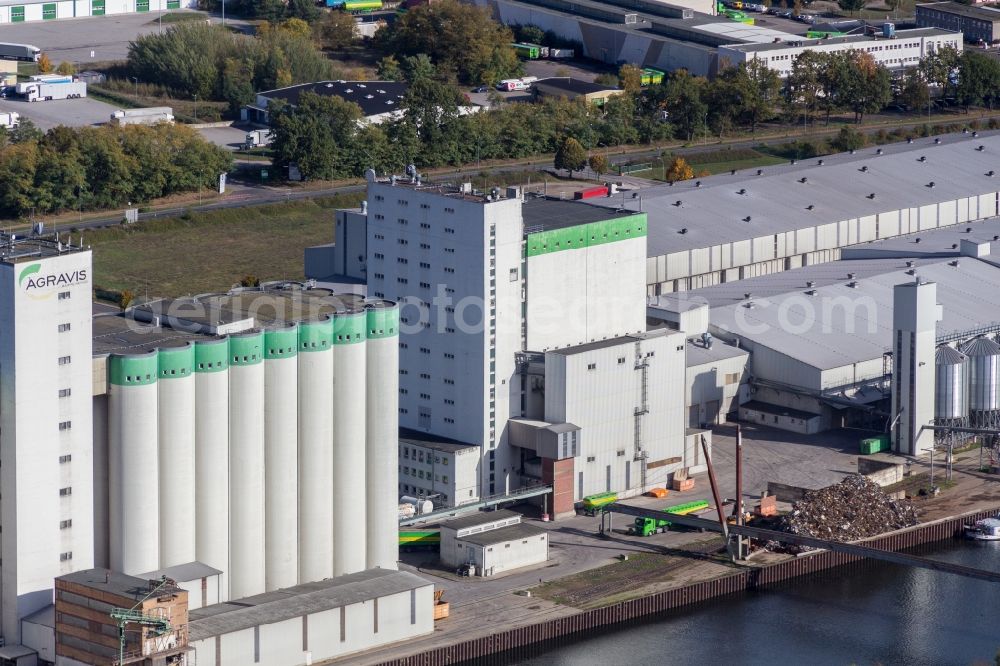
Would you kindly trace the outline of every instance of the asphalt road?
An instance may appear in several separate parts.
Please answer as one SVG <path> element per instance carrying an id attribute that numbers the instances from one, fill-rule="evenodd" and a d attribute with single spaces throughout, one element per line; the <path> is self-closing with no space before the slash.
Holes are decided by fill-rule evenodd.
<path id="1" fill-rule="evenodd" d="M 107 123 L 112 112 L 119 108 L 92 98 L 28 102 L 18 96 L 0 100 L 0 111 L 13 111 L 30 120 L 40 129 L 47 130 L 58 125 L 75 126 L 87 126 Z"/>

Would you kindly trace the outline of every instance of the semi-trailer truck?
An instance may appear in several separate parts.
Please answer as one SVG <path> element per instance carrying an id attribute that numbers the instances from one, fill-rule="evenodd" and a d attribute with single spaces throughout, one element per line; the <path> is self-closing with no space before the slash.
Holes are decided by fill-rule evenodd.
<path id="1" fill-rule="evenodd" d="M 145 108 L 141 108 L 117 110 L 110 115 L 110 123 L 117 126 L 130 125 L 152 125 L 160 122 L 173 123 L 174 119 L 171 107 L 149 107 Z"/>
<path id="2" fill-rule="evenodd" d="M 7 129 L 12 129 L 19 123 L 20 117 L 18 113 L 14 112 L 0 112 L 0 127 L 3 127 Z"/>
<path id="3" fill-rule="evenodd" d="M 37 62 L 41 52 L 39 48 L 35 46 L 26 44 L 8 43 L 0 43 L 0 59 L 10 59 L 33 62 Z"/>
<path id="4" fill-rule="evenodd" d="M 263 147 L 269 145 L 271 140 L 271 134 L 270 130 L 264 129 L 259 129 L 257 130 L 253 130 L 247 133 L 245 139 L 244 148 L 247 150 L 257 147 Z"/>
<path id="5" fill-rule="evenodd" d="M 86 97 L 86 83 L 81 81 L 57 82 L 35 81 L 17 83 L 16 92 L 30 102 L 49 100 L 61 100 Z"/>

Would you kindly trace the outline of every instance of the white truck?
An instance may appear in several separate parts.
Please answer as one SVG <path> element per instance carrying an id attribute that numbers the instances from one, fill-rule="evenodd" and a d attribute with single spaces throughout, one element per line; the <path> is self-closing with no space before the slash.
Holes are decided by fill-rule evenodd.
<path id="1" fill-rule="evenodd" d="M 246 150 L 257 147 L 263 147 L 269 145 L 271 141 L 271 131 L 267 129 L 258 129 L 256 130 L 252 130 L 246 134 L 244 146 Z"/>
<path id="2" fill-rule="evenodd" d="M 110 115 L 110 124 L 119 126 L 130 125 L 151 125 L 162 122 L 171 123 L 175 122 L 171 107 L 149 107 L 147 108 L 138 108 L 121 110 L 117 110 Z"/>
<path id="3" fill-rule="evenodd" d="M 0 112 L 0 127 L 8 129 L 13 129 L 19 122 L 20 117 L 18 113 L 14 112 Z"/>
<path id="4" fill-rule="evenodd" d="M 32 102 L 46 100 L 61 100 L 86 97 L 86 83 L 79 81 L 60 81 L 31 80 L 18 83 L 16 89 L 17 94 L 23 96 L 27 101 Z"/>

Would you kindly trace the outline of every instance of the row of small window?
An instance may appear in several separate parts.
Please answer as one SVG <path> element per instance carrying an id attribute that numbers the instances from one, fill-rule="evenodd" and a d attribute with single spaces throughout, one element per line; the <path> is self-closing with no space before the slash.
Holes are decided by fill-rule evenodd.
<path id="1" fill-rule="evenodd" d="M 400 484 L 400 487 L 404 493 L 413 493 L 422 492 L 424 491 L 416 486 L 412 486 L 412 487 L 408 484 Z M 448 495 L 444 493 L 441 493 L 440 496 L 443 501 L 448 502 Z M 471 496 L 471 490 L 470 493 Z"/>
<path id="2" fill-rule="evenodd" d="M 411 475 L 421 479 L 425 479 L 425 473 L 423 470 L 419 470 L 415 468 L 412 469 L 408 467 L 400 467 L 401 473 L 406 476 L 410 476 Z M 434 481 L 439 482 L 448 483 L 450 478 L 446 475 L 442 476 L 438 475 L 434 475 Z M 431 480 L 431 473 L 427 471 L 426 476 L 427 480 Z"/>
<path id="3" fill-rule="evenodd" d="M 446 423 L 451 424 L 455 424 L 455 419 L 448 417 L 444 417 L 443 420 Z M 410 412 L 407 408 L 400 407 L 398 410 L 400 414 L 407 414 Z M 427 396 L 428 400 L 430 396 Z"/>
<path id="4" fill-rule="evenodd" d="M 412 451 L 412 460 L 419 462 L 424 462 L 424 452 L 418 448 L 414 447 Z M 433 458 L 434 463 L 439 464 L 448 465 L 448 458 L 435 455 Z M 410 448 L 407 446 L 403 446 L 403 455 L 404 459 L 410 459 Z M 432 457 L 430 453 L 427 453 L 426 457 L 429 464 Z"/>

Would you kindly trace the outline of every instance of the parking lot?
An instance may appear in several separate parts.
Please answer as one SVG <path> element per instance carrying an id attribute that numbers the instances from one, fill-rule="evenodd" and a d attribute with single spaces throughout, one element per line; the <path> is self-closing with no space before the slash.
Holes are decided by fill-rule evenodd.
<path id="1" fill-rule="evenodd" d="M 104 124 L 109 121 L 110 116 L 118 107 L 90 98 L 28 102 L 18 98 L 0 99 L 0 111 L 15 111 L 24 118 L 32 121 L 39 129 L 46 130 L 59 125 L 72 126 L 84 126 Z"/>

